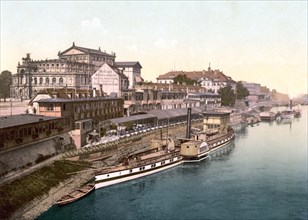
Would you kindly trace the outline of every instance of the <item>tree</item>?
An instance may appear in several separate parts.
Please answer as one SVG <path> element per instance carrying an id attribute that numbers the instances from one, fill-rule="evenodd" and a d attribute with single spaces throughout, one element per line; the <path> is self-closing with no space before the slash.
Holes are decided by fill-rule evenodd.
<path id="1" fill-rule="evenodd" d="M 173 80 L 175 85 L 176 84 L 183 84 L 185 83 L 187 85 L 194 85 L 194 84 L 198 85 L 199 83 L 195 80 L 193 80 L 187 77 L 186 74 L 181 74 L 177 75 Z"/>
<path id="2" fill-rule="evenodd" d="M 243 99 L 249 95 L 249 92 L 247 88 L 243 86 L 241 82 L 237 82 L 236 87 L 236 93 L 237 99 Z"/>
<path id="3" fill-rule="evenodd" d="M 221 104 L 224 106 L 233 106 L 235 103 L 235 95 L 234 91 L 233 91 L 231 86 L 229 84 L 229 86 L 219 89 L 218 93 L 221 95 Z"/>
<path id="4" fill-rule="evenodd" d="M 2 71 L 0 75 L 0 98 L 3 98 L 5 103 L 6 99 L 6 98 L 10 97 L 10 86 L 12 83 L 12 73 L 10 71 L 6 70 L 4 71 Z"/>
<path id="5" fill-rule="evenodd" d="M 131 121 L 127 122 L 125 122 L 124 125 L 126 127 L 126 131 L 133 130 L 133 125 Z"/>

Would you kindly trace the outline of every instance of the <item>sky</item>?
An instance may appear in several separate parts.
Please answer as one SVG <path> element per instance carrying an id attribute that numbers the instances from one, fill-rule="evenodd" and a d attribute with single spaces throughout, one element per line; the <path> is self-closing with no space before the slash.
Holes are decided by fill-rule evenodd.
<path id="1" fill-rule="evenodd" d="M 36 60 L 57 58 L 58 51 L 63 51 L 71 46 L 73 42 L 78 46 L 96 49 L 100 48 L 108 53 L 116 52 L 116 61 L 139 61 L 142 66 L 142 77 L 146 80 L 156 82 L 157 77 L 172 70 L 194 71 L 207 70 L 210 62 L 211 69 L 219 69 L 236 81 L 254 82 L 283 93 L 288 93 L 291 97 L 307 92 L 308 77 L 307 66 L 307 1 L 115 1 L 1 1 L 1 57 L 1 71 L 8 70 L 15 74 L 17 65 L 27 53 L 31 53 L 31 57 Z"/>

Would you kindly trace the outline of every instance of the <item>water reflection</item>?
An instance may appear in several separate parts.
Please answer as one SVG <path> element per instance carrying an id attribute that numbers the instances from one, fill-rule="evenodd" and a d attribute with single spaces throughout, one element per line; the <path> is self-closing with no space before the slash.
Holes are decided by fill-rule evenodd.
<path id="1" fill-rule="evenodd" d="M 235 143 L 233 142 L 228 145 L 222 148 L 217 150 L 210 154 L 210 160 L 215 160 L 224 161 L 229 160 L 230 156 L 230 155 L 233 151 L 233 150 L 235 147 Z"/>
<path id="2" fill-rule="evenodd" d="M 244 126 L 242 126 L 241 129 L 239 129 L 235 130 L 236 138 L 236 139 L 239 138 L 243 138 L 248 136 L 248 130 L 246 125 Z"/>

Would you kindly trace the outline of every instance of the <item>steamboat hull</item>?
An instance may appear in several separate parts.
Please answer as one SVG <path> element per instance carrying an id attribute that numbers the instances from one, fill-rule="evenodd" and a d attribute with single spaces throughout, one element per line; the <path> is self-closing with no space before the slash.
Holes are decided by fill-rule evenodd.
<path id="1" fill-rule="evenodd" d="M 143 177 L 149 175 L 157 173 L 174 167 L 179 165 L 183 162 L 181 156 L 177 156 L 170 159 L 163 160 L 158 162 L 132 168 L 129 168 L 113 172 L 98 174 L 95 177 L 95 189 L 97 189 L 128 181 Z"/>

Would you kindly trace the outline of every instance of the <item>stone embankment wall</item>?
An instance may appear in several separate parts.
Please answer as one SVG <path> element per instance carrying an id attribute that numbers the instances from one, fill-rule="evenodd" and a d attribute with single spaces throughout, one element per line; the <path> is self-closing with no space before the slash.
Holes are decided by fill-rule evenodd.
<path id="1" fill-rule="evenodd" d="M 70 137 L 68 133 L 60 135 L 50 138 L 39 141 L 19 147 L 0 152 L 0 175 L 1 177 L 10 172 L 15 172 L 21 169 L 37 164 L 46 159 L 56 155 L 64 151 L 65 149 L 65 145 L 67 144 L 67 140 L 70 140 Z M 62 146 L 59 142 L 59 137 L 62 137 L 66 141 Z"/>

